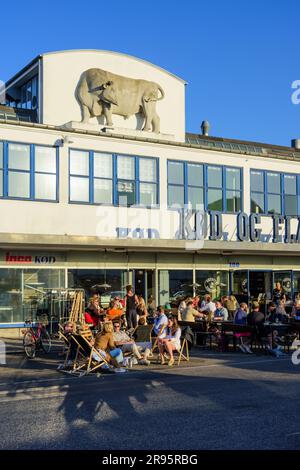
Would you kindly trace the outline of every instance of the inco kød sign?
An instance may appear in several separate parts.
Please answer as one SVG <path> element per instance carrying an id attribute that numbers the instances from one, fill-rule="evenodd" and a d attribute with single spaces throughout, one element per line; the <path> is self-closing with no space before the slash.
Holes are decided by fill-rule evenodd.
<path id="1" fill-rule="evenodd" d="M 5 255 L 5 262 L 8 264 L 27 264 L 46 265 L 50 265 L 55 264 L 56 260 L 56 257 L 52 255 L 38 254 L 33 255 L 31 254 L 17 253 L 13 253 L 7 252 Z"/>

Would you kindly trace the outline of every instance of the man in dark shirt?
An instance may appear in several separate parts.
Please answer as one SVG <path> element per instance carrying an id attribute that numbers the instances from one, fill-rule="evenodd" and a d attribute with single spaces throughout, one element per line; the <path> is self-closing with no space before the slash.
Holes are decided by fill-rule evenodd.
<path id="1" fill-rule="evenodd" d="M 256 327 L 256 333 L 259 339 L 263 335 L 264 323 L 265 319 L 264 315 L 259 309 L 260 307 L 258 302 L 254 301 L 252 304 L 252 309 L 250 313 L 248 314 L 247 319 L 247 323 L 248 325 Z"/>
<path id="2" fill-rule="evenodd" d="M 279 311 L 278 310 L 275 303 L 273 302 L 272 301 L 269 305 L 268 309 L 267 320 L 268 321 L 271 323 L 277 323 L 275 322 L 282 323 L 288 323 L 289 318 L 287 314 L 282 313 Z"/>

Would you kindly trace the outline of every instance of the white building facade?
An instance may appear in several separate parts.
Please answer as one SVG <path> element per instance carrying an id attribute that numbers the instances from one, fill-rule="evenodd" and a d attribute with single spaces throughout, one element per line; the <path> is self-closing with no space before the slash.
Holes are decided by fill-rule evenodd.
<path id="1" fill-rule="evenodd" d="M 96 284 L 109 284 L 108 295 L 122 294 L 126 284 L 130 283 L 147 299 L 152 294 L 157 304 L 169 304 L 180 295 L 209 293 L 215 298 L 232 292 L 241 300 L 259 299 L 266 304 L 271 298 L 275 282 L 281 282 L 290 301 L 300 290 L 300 149 L 185 133 L 185 81 L 166 71 L 139 59 L 106 51 L 64 51 L 40 56 L 6 83 L 6 105 L 0 108 L 0 197 L 0 328 L 21 327 L 29 312 L 43 310 L 46 292 L 60 288 L 85 287 L 88 296 Z M 108 126 L 103 115 L 81 122 L 81 107 L 75 92 L 82 77 L 89 69 L 99 69 L 136 80 L 159 84 L 164 93 L 162 100 L 142 97 L 140 113 L 128 116 L 112 114 L 113 125 Z M 145 108 L 151 100 L 159 117 L 160 133 L 142 130 L 145 119 Z M 116 86 L 110 79 L 108 87 Z M 103 102 L 103 108 L 112 106 Z"/>

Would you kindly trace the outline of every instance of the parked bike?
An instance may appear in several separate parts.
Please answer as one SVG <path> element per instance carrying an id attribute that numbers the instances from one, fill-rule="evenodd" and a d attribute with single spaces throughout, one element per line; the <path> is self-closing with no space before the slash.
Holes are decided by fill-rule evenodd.
<path id="1" fill-rule="evenodd" d="M 46 328 L 40 321 L 35 328 L 30 320 L 24 323 L 30 327 L 22 332 L 24 333 L 23 340 L 23 344 L 25 353 L 28 358 L 33 359 L 36 355 L 37 350 L 43 350 L 46 354 L 50 352 L 51 348 L 51 338 Z"/>

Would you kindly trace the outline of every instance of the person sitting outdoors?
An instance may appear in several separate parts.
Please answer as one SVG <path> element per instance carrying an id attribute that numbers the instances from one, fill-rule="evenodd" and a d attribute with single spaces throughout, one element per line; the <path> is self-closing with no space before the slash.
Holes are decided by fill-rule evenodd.
<path id="1" fill-rule="evenodd" d="M 280 300 L 276 308 L 276 313 L 280 315 L 285 316 L 287 315 L 285 308 L 285 300 L 281 299 L 283 300 Z"/>
<path id="2" fill-rule="evenodd" d="M 251 333 L 249 332 L 237 332 L 234 336 L 240 340 L 240 344 L 238 346 L 243 353 L 248 353 L 252 354 L 252 352 L 250 348 L 250 343 Z M 248 305 L 244 302 L 242 302 L 239 307 L 235 314 L 234 319 L 234 324 L 243 326 L 247 325 L 247 319 Z"/>
<path id="3" fill-rule="evenodd" d="M 193 296 L 192 302 L 193 300 L 193 308 L 197 310 L 198 309 L 200 305 L 199 306 L 200 302 L 200 297 L 197 295 L 196 294 L 194 298 Z"/>
<path id="4" fill-rule="evenodd" d="M 235 314 L 234 319 L 234 324 L 243 325 L 247 325 L 247 319 L 248 309 L 248 305 L 244 302 L 242 302 L 239 307 Z"/>
<path id="5" fill-rule="evenodd" d="M 292 309 L 292 316 L 295 320 L 300 321 L 300 300 L 296 300 Z"/>
<path id="6" fill-rule="evenodd" d="M 182 321 L 189 322 L 195 322 L 195 318 L 200 318 L 204 316 L 204 314 L 196 310 L 193 306 L 194 305 L 193 300 L 189 300 L 185 309 L 183 310 L 182 315 Z"/>
<path id="7" fill-rule="evenodd" d="M 247 324 L 254 327 L 255 331 L 252 337 L 261 340 L 261 339 L 264 333 L 264 323 L 265 319 L 264 315 L 260 310 L 260 306 L 259 302 L 253 300 L 252 305 L 252 310 L 247 316 Z"/>
<path id="8" fill-rule="evenodd" d="M 101 309 L 100 304 L 99 296 L 95 293 L 90 299 L 87 307 L 85 311 L 88 315 L 86 317 L 86 322 L 88 323 L 92 322 L 95 328 L 96 327 L 97 327 L 99 323 L 100 319 L 103 315 L 103 309 Z"/>
<path id="9" fill-rule="evenodd" d="M 210 312 L 214 312 L 216 310 L 216 306 L 214 302 L 213 303 L 210 295 L 206 295 L 205 298 L 205 302 L 201 304 L 200 312 L 206 313 Z"/>
<path id="10" fill-rule="evenodd" d="M 153 331 L 154 335 L 160 338 L 162 338 L 165 333 L 164 331 L 168 323 L 168 319 L 164 312 L 164 307 L 159 305 L 156 316 L 154 320 L 154 324 Z"/>
<path id="11" fill-rule="evenodd" d="M 181 333 L 181 329 L 179 326 L 176 318 L 169 318 L 166 330 L 166 334 L 164 338 L 159 339 L 158 345 L 160 356 L 161 364 L 165 364 L 164 351 L 167 351 L 170 357 L 168 364 L 171 367 L 174 363 L 174 358 L 173 351 L 180 351 L 181 343 L 180 344 Z"/>
<path id="12" fill-rule="evenodd" d="M 123 314 L 123 309 L 119 301 L 119 299 L 120 298 L 116 297 L 112 300 L 110 307 L 107 311 L 107 317 L 108 319 L 113 321 L 116 318 L 121 318 L 121 317 Z"/>
<path id="13" fill-rule="evenodd" d="M 228 321 L 228 312 L 226 308 L 222 306 L 222 305 L 221 301 L 216 301 L 215 304 L 216 308 L 214 312 L 214 320 Z"/>
<path id="14" fill-rule="evenodd" d="M 187 303 L 190 299 L 189 297 L 185 297 L 185 296 L 180 298 L 177 309 L 177 317 L 179 321 L 181 321 L 183 313 L 187 307 Z"/>
<path id="15" fill-rule="evenodd" d="M 140 352 L 142 352 L 145 360 L 148 360 L 149 355 L 150 357 L 152 347 L 151 336 L 152 325 L 148 325 L 144 316 L 141 316 L 138 321 L 138 325 L 133 335 L 133 337 L 135 341 L 135 343 L 138 348 Z"/>
<path id="16" fill-rule="evenodd" d="M 94 345 L 95 349 L 111 364 L 115 367 L 117 371 L 124 371 L 120 367 L 120 365 L 123 361 L 123 354 L 121 349 L 116 347 L 113 336 L 113 327 L 112 322 L 105 322 L 103 325 L 103 330 L 95 335 Z"/>
<path id="17" fill-rule="evenodd" d="M 268 321 L 271 323 L 288 323 L 289 318 L 285 311 L 278 307 L 280 307 L 280 302 L 278 306 L 273 302 L 271 302 L 268 307 L 268 311 L 266 319 Z"/>
<path id="18" fill-rule="evenodd" d="M 117 347 L 121 349 L 123 354 L 127 353 L 131 353 L 138 361 L 139 365 L 150 365 L 150 362 L 141 355 L 139 349 L 135 343 L 135 341 L 131 339 L 125 331 L 121 331 L 120 326 L 120 322 L 115 321 L 113 325 L 114 327 L 113 339 Z"/>

